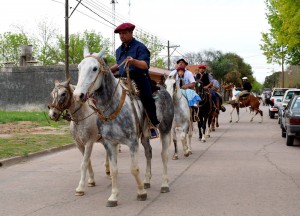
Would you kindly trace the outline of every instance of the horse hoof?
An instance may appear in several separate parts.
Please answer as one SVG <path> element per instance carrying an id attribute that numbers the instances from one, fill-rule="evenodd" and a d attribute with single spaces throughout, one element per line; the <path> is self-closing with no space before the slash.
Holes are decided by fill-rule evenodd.
<path id="1" fill-rule="evenodd" d="M 169 187 L 161 187 L 161 191 L 159 192 L 164 193 L 170 192 Z"/>
<path id="2" fill-rule="evenodd" d="M 90 187 L 95 187 L 96 183 L 95 185 L 95 182 L 91 182 L 90 184 L 89 182 L 87 186 Z"/>
<path id="3" fill-rule="evenodd" d="M 137 200 L 140 201 L 145 201 L 147 198 L 147 194 L 140 194 L 137 196 Z"/>
<path id="4" fill-rule="evenodd" d="M 205 140 L 201 140 L 202 143 L 205 143 L 207 141 Z"/>
<path id="5" fill-rule="evenodd" d="M 215 131 L 215 128 L 212 128 L 212 131 Z"/>
<path id="6" fill-rule="evenodd" d="M 229 122 L 230 123 L 232 123 L 231 119 Z"/>
<path id="7" fill-rule="evenodd" d="M 172 160 L 178 160 L 178 156 L 175 156 L 175 154 L 172 158 Z"/>
<path id="8" fill-rule="evenodd" d="M 187 157 L 189 156 L 189 153 L 185 153 L 184 156 Z"/>
<path id="9" fill-rule="evenodd" d="M 216 124 L 216 127 L 219 127 L 219 124 Z"/>
<path id="10" fill-rule="evenodd" d="M 146 189 L 150 188 L 150 183 L 144 183 L 144 189 Z"/>
<path id="11" fill-rule="evenodd" d="M 106 207 L 116 207 L 118 205 L 117 201 L 108 201 L 106 205 Z"/>
<path id="12" fill-rule="evenodd" d="M 106 172 L 106 175 L 109 176 L 110 176 L 110 171 Z"/>
<path id="13" fill-rule="evenodd" d="M 79 191 L 77 192 L 76 190 L 75 195 L 76 196 L 83 196 L 85 194 L 84 191 Z"/>
<path id="14" fill-rule="evenodd" d="M 238 123 L 238 121 L 235 122 Z"/>

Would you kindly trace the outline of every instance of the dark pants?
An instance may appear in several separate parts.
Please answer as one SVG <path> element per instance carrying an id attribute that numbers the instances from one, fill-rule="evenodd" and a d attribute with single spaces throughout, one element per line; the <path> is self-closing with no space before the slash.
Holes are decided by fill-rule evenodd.
<path id="1" fill-rule="evenodd" d="M 152 96 L 152 92 L 151 85 L 149 78 L 146 76 L 142 76 L 138 77 L 132 78 L 136 84 L 140 92 L 140 95 L 141 101 L 148 115 L 150 120 L 154 126 L 155 126 L 160 123 L 157 118 L 156 113 L 156 108 L 155 101 Z"/>
<path id="2" fill-rule="evenodd" d="M 216 107 L 217 104 L 217 101 L 216 94 L 214 90 L 212 90 L 211 93 L 212 95 L 212 99 Z"/>

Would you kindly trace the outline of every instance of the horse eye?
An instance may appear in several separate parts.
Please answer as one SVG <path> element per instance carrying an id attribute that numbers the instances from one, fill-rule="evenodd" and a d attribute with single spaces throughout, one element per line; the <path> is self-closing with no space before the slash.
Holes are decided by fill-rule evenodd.
<path id="1" fill-rule="evenodd" d="M 66 93 L 62 93 L 62 95 L 60 96 L 65 97 L 66 95 Z"/>
<path id="2" fill-rule="evenodd" d="M 94 67 L 93 70 L 94 72 L 97 71 L 97 67 Z"/>

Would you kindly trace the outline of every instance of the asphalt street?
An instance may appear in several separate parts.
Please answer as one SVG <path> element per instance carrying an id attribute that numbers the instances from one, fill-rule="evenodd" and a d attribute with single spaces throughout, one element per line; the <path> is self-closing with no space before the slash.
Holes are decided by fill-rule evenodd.
<path id="1" fill-rule="evenodd" d="M 198 141 L 198 130 L 195 126 L 192 142 L 193 154 L 186 158 L 183 156 L 182 147 L 179 141 L 179 161 L 171 160 L 174 150 L 173 143 L 170 147 L 168 169 L 170 188 L 170 192 L 162 194 L 160 190 L 162 174 L 162 165 L 160 155 L 161 147 L 158 139 L 150 141 L 153 149 L 151 189 L 147 189 L 148 197 L 146 201 L 137 201 L 135 180 L 130 172 L 130 158 L 128 148 L 124 145 L 118 159 L 119 173 L 119 185 L 120 193 L 117 207 L 106 207 L 106 203 L 111 191 L 111 185 L 110 178 L 106 176 L 104 167 L 105 153 L 103 146 L 99 143 L 95 144 L 92 156 L 92 162 L 95 173 L 96 187 L 86 187 L 84 197 L 75 196 L 75 189 L 79 181 L 80 173 L 81 153 L 75 148 L 69 149 L 47 154 L 42 154 L 38 157 L 12 165 L 0 167 L 0 216 L 81 216 L 85 215 L 92 216 L 97 215 L 114 216 L 118 215 L 127 216 L 156 216 L 160 215 L 169 216 L 185 216 L 189 215 L 214 216 L 300 216 L 300 143 L 297 138 L 293 147 L 286 146 L 276 119 L 269 119 L 266 107 L 262 107 L 264 114 L 264 123 L 258 123 L 259 117 L 255 117 L 253 122 L 249 122 L 250 118 L 249 110 L 241 109 L 240 122 L 229 123 L 229 113 L 231 109 L 227 104 L 227 111 L 220 114 L 220 127 L 213 131 L 205 144 Z M 142 145 L 139 152 L 140 169 L 143 178 L 145 171 L 145 160 Z M 234 111 L 232 120 L 236 120 L 236 115 Z"/>

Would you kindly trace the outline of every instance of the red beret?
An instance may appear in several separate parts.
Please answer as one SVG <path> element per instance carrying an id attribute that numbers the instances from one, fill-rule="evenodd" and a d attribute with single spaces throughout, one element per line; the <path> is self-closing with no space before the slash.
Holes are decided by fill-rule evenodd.
<path id="1" fill-rule="evenodd" d="M 178 71 L 183 70 L 181 71 L 185 71 L 185 68 L 183 67 L 178 67 L 177 70 Z"/>
<path id="2" fill-rule="evenodd" d="M 201 69 L 206 69 L 206 65 L 199 65 L 198 68 Z"/>
<path id="3" fill-rule="evenodd" d="M 124 23 L 120 25 L 114 30 L 114 33 L 120 33 L 118 32 L 126 30 L 130 31 L 133 31 L 135 27 L 136 26 L 130 23 Z"/>

